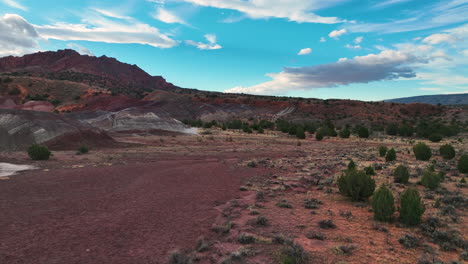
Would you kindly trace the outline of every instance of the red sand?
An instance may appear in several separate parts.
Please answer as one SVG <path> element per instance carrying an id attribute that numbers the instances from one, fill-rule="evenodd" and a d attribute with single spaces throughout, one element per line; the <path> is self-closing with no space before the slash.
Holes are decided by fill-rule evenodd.
<path id="1" fill-rule="evenodd" d="M 2 213 L 0 220 L 0 263 L 94 263 L 165 263 L 167 253 L 177 247 L 192 247 L 200 235 L 207 232 L 217 214 L 214 208 L 215 203 L 224 202 L 237 196 L 242 177 L 254 174 L 256 170 L 250 169 L 233 169 L 219 160 L 177 160 L 140 164 L 133 164 L 98 168 L 62 169 L 45 172 L 28 172 L 0 182 L 0 209 Z"/>

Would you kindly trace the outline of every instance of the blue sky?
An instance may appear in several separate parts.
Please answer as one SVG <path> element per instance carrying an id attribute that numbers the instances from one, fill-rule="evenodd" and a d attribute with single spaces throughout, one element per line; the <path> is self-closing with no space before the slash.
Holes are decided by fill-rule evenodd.
<path id="1" fill-rule="evenodd" d="M 426 94 L 457 93 L 468 93 L 468 0 L 327 0 L 148 0 L 96 1 L 0 0 L 0 56 L 19 55 L 45 50 L 72 48 L 83 54 L 114 57 L 121 61 L 137 65 L 152 75 L 162 75 L 169 81 L 182 87 L 216 91 L 323 98 L 345 98 L 365 100 L 377 100 Z"/>

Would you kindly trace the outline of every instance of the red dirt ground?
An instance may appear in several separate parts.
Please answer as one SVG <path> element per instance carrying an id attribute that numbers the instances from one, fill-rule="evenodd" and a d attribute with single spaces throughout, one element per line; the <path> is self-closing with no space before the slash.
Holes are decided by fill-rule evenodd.
<path id="1" fill-rule="evenodd" d="M 0 263 L 115 263 L 164 263 L 168 252 L 176 248 L 188 248 L 193 246 L 199 236 L 209 229 L 217 214 L 215 206 L 237 197 L 242 177 L 252 175 L 256 170 L 239 168 L 235 171 L 230 165 L 215 159 L 196 160 L 192 159 L 139 163 L 98 168 L 60 169 L 50 171 L 28 172 L 0 182 L 0 209 L 2 213 L 0 220 Z"/>

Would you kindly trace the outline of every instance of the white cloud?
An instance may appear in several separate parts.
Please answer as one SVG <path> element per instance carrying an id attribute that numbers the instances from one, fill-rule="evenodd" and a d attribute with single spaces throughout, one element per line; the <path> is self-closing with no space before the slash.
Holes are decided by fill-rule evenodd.
<path id="1" fill-rule="evenodd" d="M 293 90 L 304 90 L 316 88 L 323 88 L 356 83 L 366 83 L 376 81 L 397 79 L 400 78 L 414 78 L 416 75 L 411 65 L 418 63 L 428 63 L 424 59 L 396 50 L 386 50 L 376 54 L 371 54 L 364 56 L 358 56 L 351 59 L 347 59 L 343 58 L 336 62 L 307 67 L 285 68 L 279 73 L 272 73 L 265 75 L 273 79 L 270 81 L 249 87 L 237 87 L 224 91 L 230 93 L 269 94 L 283 94 Z"/>
<path id="2" fill-rule="evenodd" d="M 11 7 L 23 10 L 23 11 L 27 11 L 28 9 L 28 8 L 18 2 L 19 1 L 13 0 L 2 0 L 2 2 L 3 2 L 7 5 Z"/>
<path id="3" fill-rule="evenodd" d="M 427 37 L 423 39 L 423 42 L 426 43 L 433 45 L 443 43 L 454 43 L 456 40 L 454 36 L 450 34 L 444 33 L 442 34 L 434 34 Z"/>
<path id="4" fill-rule="evenodd" d="M 368 32 L 391 33 L 414 31 L 434 28 L 462 23 L 466 22 L 466 15 L 468 12 L 468 0 L 447 0 L 443 1 L 424 1 L 428 4 L 421 9 L 410 12 L 406 12 L 407 17 L 399 20 L 392 20 L 391 22 L 379 23 L 367 23 L 363 22 L 357 23 L 350 23 L 344 26 L 351 32 Z"/>
<path id="5" fill-rule="evenodd" d="M 327 35 L 331 38 L 335 38 L 336 39 L 340 37 L 340 36 L 345 34 L 346 32 L 347 34 L 347 30 L 345 29 L 339 29 L 341 30 L 336 30 L 332 31 Z"/>
<path id="6" fill-rule="evenodd" d="M 191 40 L 187 40 L 186 43 L 188 45 L 194 46 L 202 50 L 215 50 L 220 49 L 223 47 L 216 43 L 216 35 L 212 34 L 207 34 L 204 36 L 208 43 L 196 42 Z"/>
<path id="7" fill-rule="evenodd" d="M 283 18 L 300 23 L 315 23 L 332 24 L 346 22 L 336 17 L 323 17 L 315 14 L 314 11 L 324 8 L 337 5 L 348 0 L 329 0 L 329 1 L 313 0 L 242 0 L 182 0 L 196 5 L 215 8 L 235 10 L 245 14 L 249 17 L 254 19 L 271 18 Z"/>
<path id="8" fill-rule="evenodd" d="M 423 91 L 428 91 L 435 92 L 443 90 L 442 88 L 432 87 L 422 87 L 417 89 Z"/>
<path id="9" fill-rule="evenodd" d="M 35 25 L 34 27 L 41 37 L 47 39 L 54 39 L 66 41 L 83 40 L 88 41 L 112 43 L 127 43 L 144 44 L 162 48 L 169 48 L 178 45 L 177 41 L 171 39 L 168 35 L 160 33 L 158 29 L 147 24 L 142 23 L 132 18 L 122 17 L 116 18 L 119 16 L 108 12 L 106 16 L 112 16 L 112 20 L 102 16 L 100 11 L 89 14 L 82 19 L 82 23 L 78 24 L 73 24 L 57 22 L 51 25 Z"/>
<path id="10" fill-rule="evenodd" d="M 98 8 L 94 8 L 90 9 L 98 13 L 107 17 L 119 19 L 126 20 L 132 20 L 132 18 L 131 17 L 119 14 L 119 13 L 108 10 L 106 10 Z"/>
<path id="11" fill-rule="evenodd" d="M 323 42 L 321 43 L 325 42 L 326 42 L 326 41 L 325 37 L 322 37 L 320 38 L 320 42 Z"/>
<path id="12" fill-rule="evenodd" d="M 374 8 L 382 8 L 392 5 L 399 4 L 405 2 L 410 1 L 412 0 L 385 0 L 387 1 L 382 1 L 374 6 Z"/>
<path id="13" fill-rule="evenodd" d="M 357 37 L 356 37 L 354 41 L 355 44 L 359 44 L 362 43 L 363 39 L 363 37 L 361 36 Z"/>
<path id="14" fill-rule="evenodd" d="M 69 43 L 68 42 L 67 47 L 76 51 L 82 55 L 95 56 L 90 50 L 85 47 L 75 43 Z"/>
<path id="15" fill-rule="evenodd" d="M 35 51 L 40 49 L 38 42 L 40 36 L 32 25 L 28 23 L 25 19 L 18 15 L 14 14 L 4 14 L 0 19 L 0 56 L 13 55 L 21 55 Z"/>
<path id="16" fill-rule="evenodd" d="M 168 11 L 167 9 L 161 8 L 157 8 L 155 12 L 152 14 L 153 18 L 154 18 L 161 21 L 165 23 L 170 23 L 187 24 L 182 19 L 172 12 Z"/>
<path id="17" fill-rule="evenodd" d="M 312 51 L 312 49 L 310 48 L 303 48 L 305 49 L 301 49 L 298 53 L 298 55 L 306 55 L 311 53 Z"/>
<path id="18" fill-rule="evenodd" d="M 349 49 L 360 49 L 363 48 L 359 45 L 354 45 L 346 44 L 345 47 Z"/>

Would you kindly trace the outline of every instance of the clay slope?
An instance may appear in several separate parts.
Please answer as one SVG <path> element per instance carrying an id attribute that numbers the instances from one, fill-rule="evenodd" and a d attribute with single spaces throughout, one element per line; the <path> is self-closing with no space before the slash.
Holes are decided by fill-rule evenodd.
<path id="1" fill-rule="evenodd" d="M 104 131 L 85 123 L 60 115 L 51 113 L 32 111 L 18 110 L 0 109 L 0 150 L 20 150 L 25 149 L 33 144 L 44 144 L 56 149 L 65 149 L 76 148 L 82 145 L 93 146 L 107 146 L 113 144 L 114 140 Z"/>

